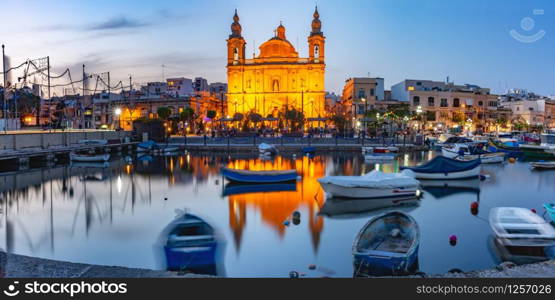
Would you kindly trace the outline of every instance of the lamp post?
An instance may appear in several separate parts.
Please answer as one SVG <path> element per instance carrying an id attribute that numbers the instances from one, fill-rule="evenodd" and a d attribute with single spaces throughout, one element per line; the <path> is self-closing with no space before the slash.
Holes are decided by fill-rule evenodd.
<path id="1" fill-rule="evenodd" d="M 364 102 L 365 106 L 363 117 L 363 120 L 364 130 L 366 134 L 367 127 L 366 120 L 367 110 L 368 112 L 367 107 L 367 102 L 366 98 L 362 98 L 361 101 Z"/>
<path id="2" fill-rule="evenodd" d="M 122 113 L 122 109 L 118 107 L 117 107 L 114 112 L 118 119 L 118 125 L 116 129 L 117 131 L 117 129 L 121 129 L 121 117 L 120 117 Z"/>
<path id="3" fill-rule="evenodd" d="M 416 110 L 418 117 L 418 119 L 421 119 L 421 114 L 422 116 L 423 111 L 421 106 L 418 106 Z M 420 124 L 418 124 L 419 129 L 420 128 Z M 424 123 L 423 119 L 422 122 L 423 123 Z"/>

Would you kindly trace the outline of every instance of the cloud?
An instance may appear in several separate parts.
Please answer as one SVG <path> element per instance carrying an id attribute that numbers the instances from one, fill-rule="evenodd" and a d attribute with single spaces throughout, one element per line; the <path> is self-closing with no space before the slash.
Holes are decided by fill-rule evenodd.
<path id="1" fill-rule="evenodd" d="M 121 29 L 136 28 L 148 26 L 151 24 L 144 22 L 128 18 L 124 16 L 117 16 L 103 22 L 90 25 L 83 28 L 86 30 L 90 30 L 94 31 L 101 30 L 114 30 Z"/>

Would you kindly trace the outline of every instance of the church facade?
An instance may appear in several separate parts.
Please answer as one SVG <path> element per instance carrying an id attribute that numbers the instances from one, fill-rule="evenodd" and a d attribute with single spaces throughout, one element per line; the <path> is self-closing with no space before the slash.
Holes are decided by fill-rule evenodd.
<path id="1" fill-rule="evenodd" d="M 245 115 L 252 113 L 258 113 L 264 118 L 276 118 L 287 110 L 295 109 L 303 113 L 306 119 L 325 117 L 325 37 L 321 29 L 322 27 L 317 7 L 313 16 L 312 29 L 308 39 L 309 52 L 306 58 L 300 57 L 294 46 L 287 40 L 285 27 L 281 24 L 276 28 L 274 36 L 259 47 L 259 55 L 250 59 L 246 59 L 246 42 L 242 35 L 242 28 L 239 22 L 239 17 L 236 10 L 231 27 L 232 32 L 227 41 L 228 51 L 227 73 L 228 79 L 228 90 L 227 99 L 228 115 L 233 116 L 237 113 Z"/>

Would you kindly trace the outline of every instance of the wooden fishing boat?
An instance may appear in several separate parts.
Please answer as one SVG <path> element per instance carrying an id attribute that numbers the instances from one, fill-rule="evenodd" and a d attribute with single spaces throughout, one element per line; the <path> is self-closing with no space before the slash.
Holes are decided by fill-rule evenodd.
<path id="1" fill-rule="evenodd" d="M 488 164 L 503 163 L 505 160 L 505 153 L 501 152 L 497 152 L 499 153 L 488 153 L 472 155 L 466 155 L 457 157 L 454 159 L 461 161 L 469 161 L 480 160 L 482 164 Z"/>
<path id="2" fill-rule="evenodd" d="M 504 245 L 515 246 L 555 246 L 555 229 L 549 223 L 539 216 L 528 209 L 513 207 L 497 207 L 490 210 L 489 221 L 492 229 L 498 238 L 502 239 Z"/>
<path id="3" fill-rule="evenodd" d="M 417 179 L 443 180 L 460 179 L 480 177 L 481 165 L 480 160 L 466 161 L 459 161 L 442 156 L 438 156 L 426 163 L 416 167 L 401 167 L 401 170 L 412 170 L 414 173 Z"/>
<path id="4" fill-rule="evenodd" d="M 158 239 L 157 245 L 163 250 L 164 256 L 160 263 L 163 269 L 174 271 L 180 271 L 187 270 L 199 274 L 216 275 L 220 276 L 224 275 L 224 269 L 222 264 L 223 250 L 225 243 L 216 230 L 204 220 L 194 215 L 183 212 L 179 212 L 178 216 L 163 230 Z"/>
<path id="5" fill-rule="evenodd" d="M 384 173 L 376 170 L 362 176 L 328 176 L 318 179 L 318 181 L 326 193 L 332 197 L 347 198 L 357 198 L 361 199 L 380 198 L 410 196 L 415 196 L 418 192 L 419 182 L 413 177 L 404 173 Z"/>
<path id="6" fill-rule="evenodd" d="M 72 161 L 85 162 L 104 162 L 109 160 L 110 158 L 110 154 L 97 154 L 99 155 L 93 154 L 95 155 L 77 154 L 72 152 L 71 154 L 70 152 L 70 160 Z"/>
<path id="7" fill-rule="evenodd" d="M 412 273 L 415 267 L 418 263 L 418 252 L 420 241 L 420 234 L 419 227 L 416 221 L 410 216 L 401 212 L 389 212 L 371 219 L 360 231 L 355 240 L 353 247 L 354 266 L 355 276 L 365 275 L 370 276 L 405 275 Z"/>
<path id="8" fill-rule="evenodd" d="M 294 181 L 298 176 L 296 170 L 291 170 L 261 171 L 239 170 L 222 167 L 221 170 L 221 174 L 227 179 L 234 182 L 257 183 L 272 183 Z"/>

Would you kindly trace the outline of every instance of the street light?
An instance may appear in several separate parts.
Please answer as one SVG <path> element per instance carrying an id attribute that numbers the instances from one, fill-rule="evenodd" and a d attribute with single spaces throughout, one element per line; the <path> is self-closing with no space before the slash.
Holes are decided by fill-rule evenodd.
<path id="1" fill-rule="evenodd" d="M 118 129 L 121 128 L 121 120 L 120 116 L 122 113 L 122 109 L 118 107 L 117 107 L 114 112 L 118 119 Z"/>

